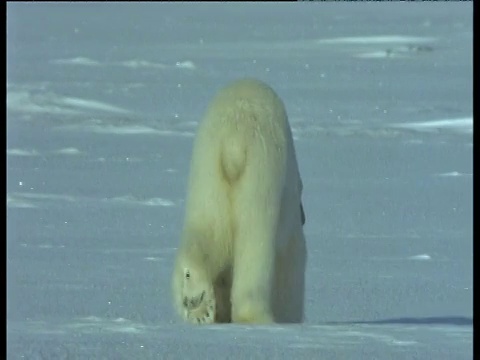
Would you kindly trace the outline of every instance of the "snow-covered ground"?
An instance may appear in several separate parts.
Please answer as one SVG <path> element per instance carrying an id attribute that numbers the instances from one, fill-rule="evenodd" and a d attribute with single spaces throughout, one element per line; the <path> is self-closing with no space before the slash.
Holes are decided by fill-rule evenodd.
<path id="1" fill-rule="evenodd" d="M 389 3 L 182 3 L 9 3 L 7 9 L 7 354 L 9 359 L 460 359 L 472 358 L 473 281 L 472 184 L 472 3 Z M 245 76 L 256 77 L 269 83 L 283 99 L 289 114 L 304 186 L 305 230 L 309 253 L 306 296 L 306 324 L 299 325 L 258 327 L 234 325 L 198 327 L 182 324 L 174 314 L 170 299 L 170 274 L 182 221 L 186 182 L 193 136 L 201 114 L 216 90 L 231 80 Z"/>

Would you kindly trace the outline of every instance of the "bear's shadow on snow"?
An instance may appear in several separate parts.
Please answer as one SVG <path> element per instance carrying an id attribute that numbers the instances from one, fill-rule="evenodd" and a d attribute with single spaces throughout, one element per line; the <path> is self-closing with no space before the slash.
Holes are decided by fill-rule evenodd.
<path id="1" fill-rule="evenodd" d="M 350 321 L 346 321 L 328 322 L 325 324 L 332 325 L 361 324 L 382 325 L 401 324 L 410 325 L 414 324 L 421 325 L 446 325 L 469 326 L 473 326 L 473 318 L 458 316 L 446 316 L 444 317 L 428 317 L 416 318 L 410 317 L 396 318 L 382 319 L 378 320 Z"/>

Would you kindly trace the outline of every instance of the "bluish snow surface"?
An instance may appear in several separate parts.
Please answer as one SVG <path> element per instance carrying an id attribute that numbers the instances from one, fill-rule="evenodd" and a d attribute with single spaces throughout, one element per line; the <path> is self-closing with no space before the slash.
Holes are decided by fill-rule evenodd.
<path id="1" fill-rule="evenodd" d="M 472 3 L 277 3 L 273 4 L 163 3 L 7 3 L 7 356 L 13 359 L 472 359 L 473 232 L 472 197 Z M 170 275 L 182 221 L 188 168 L 194 132 L 209 99 L 229 81 L 247 76 L 264 80 L 276 90 L 287 105 L 304 186 L 308 254 L 305 325 L 255 327 L 235 325 L 196 327 L 181 323 L 172 310 L 170 291 Z"/>

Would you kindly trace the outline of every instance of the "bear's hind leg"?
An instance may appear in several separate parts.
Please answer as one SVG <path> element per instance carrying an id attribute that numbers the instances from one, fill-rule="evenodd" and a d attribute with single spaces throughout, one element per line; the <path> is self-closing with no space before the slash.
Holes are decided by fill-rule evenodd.
<path id="1" fill-rule="evenodd" d="M 215 321 L 216 305 L 216 299 L 213 281 L 208 266 L 209 262 L 202 249 L 201 239 L 195 238 L 198 240 L 194 242 L 186 242 L 177 255 L 177 260 L 175 265 L 175 269 L 173 281 L 173 292 L 175 305 L 180 316 L 186 321 L 193 323 L 212 323 Z"/>
<path id="2" fill-rule="evenodd" d="M 275 316 L 278 323 L 301 323 L 304 319 L 304 293 L 306 254 L 305 240 L 302 232 L 300 230 L 297 235 L 292 236 L 289 241 L 289 245 L 283 253 L 277 257 L 275 290 L 274 292 Z"/>
<path id="3" fill-rule="evenodd" d="M 252 209 L 249 215 L 243 214 L 242 219 L 246 222 L 238 225 L 242 228 L 237 233 L 235 245 L 232 290 L 231 296 L 232 308 L 232 322 L 237 323 L 253 323 L 262 324 L 274 322 L 271 298 L 274 279 L 275 246 L 274 241 L 274 226 L 268 216 L 261 213 L 262 209 L 258 212 Z"/>

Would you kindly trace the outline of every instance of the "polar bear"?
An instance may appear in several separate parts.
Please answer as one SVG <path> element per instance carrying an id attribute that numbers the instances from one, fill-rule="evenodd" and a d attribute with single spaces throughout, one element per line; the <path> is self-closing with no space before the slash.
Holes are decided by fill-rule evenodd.
<path id="1" fill-rule="evenodd" d="M 174 267 L 172 283 L 174 307 L 186 322 L 201 323 L 298 323 L 304 320 L 304 282 L 307 251 L 303 231 L 305 216 L 301 200 L 302 186 L 290 127 L 284 105 L 272 88 L 260 81 L 253 79 L 242 79 L 234 82 L 222 89 L 214 98 L 199 125 L 193 148 L 183 229 Z"/>

